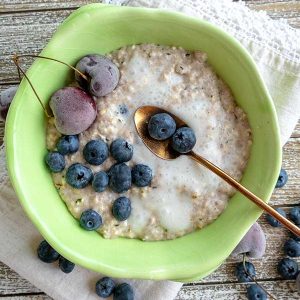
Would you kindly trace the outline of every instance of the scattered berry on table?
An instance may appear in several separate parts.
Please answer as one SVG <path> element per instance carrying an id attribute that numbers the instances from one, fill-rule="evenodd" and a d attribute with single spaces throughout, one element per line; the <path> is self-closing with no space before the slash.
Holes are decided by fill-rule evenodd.
<path id="1" fill-rule="evenodd" d="M 87 167 L 79 163 L 76 163 L 71 165 L 68 169 L 66 173 L 66 182 L 71 186 L 77 189 L 81 189 L 87 186 L 93 179 L 93 174 L 90 168 Z"/>
<path id="2" fill-rule="evenodd" d="M 266 240 L 265 235 L 259 224 L 256 221 L 233 251 L 231 255 L 235 257 L 239 255 L 241 255 L 245 253 L 250 257 L 255 258 L 260 258 L 264 255 L 266 247 Z"/>
<path id="3" fill-rule="evenodd" d="M 75 264 L 71 262 L 62 256 L 60 256 L 59 261 L 59 267 L 64 273 L 68 273 L 72 272 L 75 266 Z"/>
<path id="4" fill-rule="evenodd" d="M 284 251 L 285 255 L 292 257 L 299 257 L 300 255 L 300 243 L 298 242 L 293 239 L 290 239 L 286 241 L 284 245 Z"/>
<path id="5" fill-rule="evenodd" d="M 115 288 L 113 296 L 113 300 L 133 300 L 134 298 L 134 292 L 132 288 L 129 284 L 125 283 L 122 283 Z"/>
<path id="6" fill-rule="evenodd" d="M 76 87 L 66 87 L 61 89 L 60 89 L 53 94 L 50 100 L 49 104 L 54 116 L 54 119 L 57 130 L 62 134 L 67 135 L 75 135 L 80 133 L 84 131 L 90 127 L 94 121 L 97 115 L 97 109 L 95 100 L 88 94 L 80 88 Z"/>
<path id="7" fill-rule="evenodd" d="M 40 260 L 46 263 L 51 263 L 59 259 L 60 255 L 57 251 L 50 246 L 46 240 L 43 240 L 38 247 L 37 252 L 38 256 Z"/>
<path id="8" fill-rule="evenodd" d="M 99 139 L 97 140 L 92 140 L 88 142 L 85 146 L 83 150 L 83 155 L 85 159 L 89 164 L 94 165 L 99 165 L 103 163 L 108 157 L 109 155 L 108 146 L 103 140 Z"/>
<path id="9" fill-rule="evenodd" d="M 196 137 L 193 130 L 191 128 L 187 127 L 182 127 L 178 129 L 177 129 L 173 136 L 172 137 L 172 148 L 176 151 L 180 153 L 187 153 L 191 151 L 195 145 L 196 143 Z"/>
<path id="10" fill-rule="evenodd" d="M 287 172 L 283 169 L 281 169 L 280 172 L 277 182 L 275 187 L 277 188 L 281 188 L 282 187 L 287 183 L 288 177 Z"/>
<path id="11" fill-rule="evenodd" d="M 75 77 L 79 84 L 84 88 L 90 92 L 93 96 L 98 97 L 104 96 L 108 94 L 114 90 L 118 83 L 120 74 L 117 66 L 110 60 L 106 57 L 102 55 L 96 54 L 91 54 L 83 57 L 78 61 L 76 65 L 76 69 L 77 69 L 87 76 L 88 76 L 89 80 L 87 81 L 80 75 L 75 71 Z"/>
<path id="12" fill-rule="evenodd" d="M 48 152 L 45 158 L 45 161 L 48 167 L 53 173 L 57 173 L 63 171 L 65 167 L 65 159 L 63 155 L 56 151 L 52 152 Z"/>
<path id="13" fill-rule="evenodd" d="M 255 277 L 256 275 L 256 273 L 255 268 L 253 264 L 249 262 L 245 262 L 247 273 L 245 271 L 243 262 L 241 262 L 237 264 L 235 270 L 235 275 L 237 278 L 239 282 L 250 282 L 252 281 L 251 277 Z M 248 275 L 249 273 L 250 275 L 250 276 Z"/>
<path id="14" fill-rule="evenodd" d="M 97 281 L 96 286 L 96 293 L 99 297 L 106 298 L 110 297 L 113 293 L 116 285 L 113 279 L 109 277 L 104 277 Z"/>
<path id="15" fill-rule="evenodd" d="M 292 222 L 293 222 L 297 225 L 300 225 L 300 207 L 298 206 L 291 208 L 290 213 L 289 211 L 289 216 Z"/>
<path id="16" fill-rule="evenodd" d="M 285 279 L 295 279 L 298 273 L 298 265 L 296 261 L 292 259 L 288 258 L 283 258 L 283 259 L 279 261 L 277 268 L 279 274 Z"/>
<path id="17" fill-rule="evenodd" d="M 267 295 L 265 291 L 258 285 L 256 284 L 251 284 L 247 289 L 247 296 L 248 300 L 267 300 Z"/>
<path id="18" fill-rule="evenodd" d="M 130 215 L 131 211 L 131 201 L 127 197 L 123 196 L 115 200 L 112 207 L 112 213 L 115 218 L 119 221 L 123 221 L 127 219 Z"/>
<path id="19" fill-rule="evenodd" d="M 266 216 L 266 220 L 270 225 L 274 227 L 278 227 L 282 225 L 281 224 L 278 220 L 271 216 L 272 215 L 267 214 Z M 283 209 L 279 208 L 275 208 L 275 209 L 278 213 L 284 217 L 286 217 L 286 213 Z"/>
<path id="20" fill-rule="evenodd" d="M 19 86 L 19 85 L 11 87 L 10 87 L 2 91 L 0 95 L 0 120 L 3 119 L 1 120 L 5 121 L 10 105 L 14 97 Z"/>
<path id="21" fill-rule="evenodd" d="M 117 193 L 121 193 L 127 191 L 131 186 L 132 177 L 131 176 L 131 171 L 129 167 L 124 163 L 120 163 L 112 166 L 108 172 L 109 178 L 109 185 L 112 190 Z"/>
<path id="22" fill-rule="evenodd" d="M 110 151 L 112 156 L 118 163 L 125 162 L 130 161 L 133 155 L 133 146 L 124 139 L 120 138 L 118 138 L 111 143 L 110 147 Z"/>
<path id="23" fill-rule="evenodd" d="M 62 136 L 58 141 L 56 147 L 57 147 L 57 151 L 63 155 L 72 154 L 78 151 L 79 147 L 79 140 L 77 135 L 65 135 L 67 136 Z"/>
<path id="24" fill-rule="evenodd" d="M 109 178 L 106 172 L 102 171 L 97 172 L 99 173 L 94 174 L 94 179 L 93 177 L 92 185 L 95 191 L 98 192 L 103 192 L 105 190 L 109 183 Z"/>
<path id="25" fill-rule="evenodd" d="M 82 213 L 80 219 L 80 226 L 86 230 L 90 231 L 98 229 L 102 224 L 102 218 L 99 213 L 91 209 L 88 209 Z"/>
<path id="26" fill-rule="evenodd" d="M 160 140 L 165 140 L 171 137 L 174 133 L 176 129 L 176 123 L 175 121 L 169 114 L 165 113 L 160 113 L 153 115 L 150 119 L 148 125 L 148 130 L 149 134 L 153 139 Z"/>
<path id="27" fill-rule="evenodd" d="M 141 164 L 138 164 L 133 167 L 131 172 L 132 176 L 132 181 L 136 186 L 140 187 L 144 187 L 150 185 L 153 176 L 152 174 L 152 170 L 149 166 Z"/>

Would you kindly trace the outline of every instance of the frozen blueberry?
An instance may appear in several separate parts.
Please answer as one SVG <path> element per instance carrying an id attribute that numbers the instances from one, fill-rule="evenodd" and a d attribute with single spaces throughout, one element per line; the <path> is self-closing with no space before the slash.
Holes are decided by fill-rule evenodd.
<path id="1" fill-rule="evenodd" d="M 100 297 L 105 298 L 109 298 L 107 297 L 111 296 L 114 291 L 115 287 L 116 284 L 115 284 L 114 280 L 109 277 L 104 277 L 97 281 L 96 286 L 96 294 Z"/>
<path id="2" fill-rule="evenodd" d="M 119 221 L 123 221 L 127 219 L 130 215 L 131 211 L 131 202 L 129 198 L 122 196 L 124 197 L 120 197 L 114 201 L 112 208 L 112 213 L 115 218 Z"/>
<path id="3" fill-rule="evenodd" d="M 266 220 L 270 225 L 274 227 L 278 227 L 282 225 L 281 224 L 278 220 L 271 216 L 272 215 L 267 214 L 266 216 Z M 284 217 L 286 217 L 286 214 L 284 210 L 280 208 L 275 208 L 275 209 L 278 213 Z"/>
<path id="4" fill-rule="evenodd" d="M 176 151 L 180 153 L 187 153 L 191 151 L 196 143 L 196 138 L 194 132 L 191 128 L 187 127 L 182 127 L 178 129 L 177 129 L 175 133 L 172 137 L 172 148 Z"/>
<path id="5" fill-rule="evenodd" d="M 65 167 L 65 159 L 63 155 L 56 151 L 52 152 L 48 152 L 45 158 L 45 161 L 48 167 L 53 173 L 57 173 L 63 171 Z"/>
<path id="6" fill-rule="evenodd" d="M 256 275 L 256 273 L 255 268 L 253 264 L 249 262 L 245 262 L 245 264 L 247 272 L 245 272 L 244 266 L 243 262 L 240 262 L 240 263 L 236 265 L 235 271 L 235 275 L 237 278 L 239 282 L 250 282 L 252 281 L 251 277 L 255 277 Z M 250 276 L 248 275 L 249 273 L 250 275 Z"/>
<path id="7" fill-rule="evenodd" d="M 277 182 L 275 187 L 277 188 L 281 188 L 282 187 L 287 183 L 288 177 L 287 172 L 283 169 L 281 169 Z"/>
<path id="8" fill-rule="evenodd" d="M 153 139 L 160 140 L 165 140 L 171 137 L 174 133 L 176 129 L 176 124 L 174 120 L 169 114 L 165 113 L 160 113 L 153 115 L 150 119 L 148 125 L 148 130 L 149 134 Z"/>
<path id="9" fill-rule="evenodd" d="M 290 213 L 289 211 L 289 216 L 292 222 L 293 221 L 296 225 L 300 225 L 300 207 L 298 206 L 291 208 Z"/>
<path id="10" fill-rule="evenodd" d="M 43 240 L 40 244 L 37 250 L 37 253 L 40 260 L 46 263 L 51 263 L 57 260 L 60 256 L 60 254 L 51 247 L 46 240 Z"/>
<path id="11" fill-rule="evenodd" d="M 94 165 L 98 165 L 102 164 L 108 157 L 109 155 L 108 146 L 103 140 L 99 139 L 97 140 L 92 140 L 88 142 L 85 146 L 83 150 L 83 155 L 86 161 L 90 164 Z"/>
<path id="12" fill-rule="evenodd" d="M 59 262 L 59 267 L 64 273 L 68 273 L 72 272 L 75 266 L 76 265 L 65 258 L 61 256 L 60 255 Z"/>
<path id="13" fill-rule="evenodd" d="M 95 174 L 94 175 L 94 179 L 93 177 L 92 185 L 95 191 L 98 192 L 103 192 L 108 185 L 109 183 L 109 178 L 106 172 L 102 171 L 99 172 Z"/>
<path id="14" fill-rule="evenodd" d="M 104 96 L 113 91 L 117 85 L 119 80 L 119 76 L 120 76 L 118 67 L 110 60 L 106 57 L 102 55 L 96 54 L 91 54 L 81 58 L 79 62 L 77 63 L 76 68 L 83 73 L 88 76 L 89 80 L 88 82 L 81 77 L 76 71 L 75 76 L 76 79 L 82 87 L 88 89 L 93 96 L 98 97 Z"/>
<path id="15" fill-rule="evenodd" d="M 150 167 L 146 165 L 140 164 L 138 164 L 133 167 L 131 172 L 132 174 L 132 180 L 135 185 L 139 187 L 144 187 L 150 185 L 152 178 L 152 171 Z"/>
<path id="16" fill-rule="evenodd" d="M 90 231 L 98 229 L 102 224 L 102 217 L 95 211 L 91 209 L 88 209 L 82 213 L 80 219 L 80 226 L 86 230 Z"/>
<path id="17" fill-rule="evenodd" d="M 111 143 L 110 150 L 112 156 L 116 161 L 120 163 L 129 161 L 132 157 L 133 155 L 133 146 L 124 139 L 120 138 L 115 140 Z"/>
<path id="18" fill-rule="evenodd" d="M 295 279 L 297 275 L 298 271 L 298 265 L 296 261 L 292 259 L 288 258 L 283 258 L 285 259 L 280 260 L 277 267 L 278 273 L 285 279 Z"/>
<path id="19" fill-rule="evenodd" d="M 114 291 L 113 300 L 133 300 L 134 298 L 134 293 L 132 288 L 129 284 L 125 283 L 122 283 L 116 287 Z"/>
<path id="20" fill-rule="evenodd" d="M 127 191 L 131 186 L 131 180 L 132 180 L 130 168 L 124 163 L 119 163 L 121 164 L 116 164 L 112 166 L 108 172 L 109 178 L 110 178 L 109 183 L 110 188 L 115 192 L 117 193 L 121 193 Z"/>
<path id="21" fill-rule="evenodd" d="M 0 121 L 2 118 L 3 122 L 5 120 L 11 103 L 15 95 L 18 88 L 18 86 L 12 86 L 14 87 L 10 87 L 2 91 L 0 95 Z"/>
<path id="22" fill-rule="evenodd" d="M 77 152 L 79 148 L 79 140 L 77 135 L 65 135 L 67 136 L 62 136 L 58 141 L 57 146 L 56 144 L 57 150 L 57 151 L 63 155 L 71 154 Z"/>
<path id="23" fill-rule="evenodd" d="M 81 189 L 86 187 L 92 180 L 93 178 L 93 174 L 90 168 L 87 167 L 79 163 L 75 163 L 69 167 L 66 173 L 66 180 L 69 185 L 77 189 Z"/>
<path id="24" fill-rule="evenodd" d="M 265 291 L 258 285 L 256 284 L 251 284 L 247 289 L 247 296 L 248 300 L 267 300 L 267 295 Z"/>
<path id="25" fill-rule="evenodd" d="M 299 243 L 293 239 L 290 239 L 286 241 L 284 245 L 284 252 L 287 256 L 294 257 L 299 257 L 300 255 L 300 243 Z"/>

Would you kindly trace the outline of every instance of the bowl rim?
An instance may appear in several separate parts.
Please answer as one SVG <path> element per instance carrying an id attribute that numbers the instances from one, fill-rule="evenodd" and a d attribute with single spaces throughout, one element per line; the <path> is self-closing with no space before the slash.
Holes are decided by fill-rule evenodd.
<path id="1" fill-rule="evenodd" d="M 121 10 L 132 10 L 143 13 L 160 15 L 161 17 L 171 15 L 177 18 L 179 22 L 183 21 L 188 22 L 192 22 L 194 26 L 200 25 L 205 26 L 214 32 L 223 35 L 223 37 L 236 45 L 245 60 L 246 59 L 251 66 L 261 85 L 260 87 L 266 96 L 269 106 L 275 128 L 274 134 L 275 142 L 277 146 L 274 150 L 276 159 L 274 168 L 279 172 L 280 166 L 281 151 L 279 131 L 278 121 L 274 104 L 253 59 L 244 47 L 233 37 L 218 27 L 206 21 L 188 16 L 182 13 L 158 9 L 114 6 L 97 3 L 98 4 L 89 4 L 81 7 L 74 12 L 60 25 L 48 44 L 45 49 L 59 36 L 59 33 L 64 26 L 78 17 L 80 17 L 81 13 L 86 13 L 90 10 L 106 8 Z M 56 244 L 54 237 L 48 234 L 45 224 L 41 224 L 35 217 L 29 204 L 18 182 L 18 171 L 15 167 L 14 145 L 14 141 L 12 137 L 14 133 L 14 121 L 17 110 L 17 103 L 13 103 L 9 111 L 7 118 L 7 123 L 5 129 L 5 139 L 8 170 L 9 175 L 20 202 L 23 208 L 30 219 L 46 239 L 65 256 L 70 257 L 74 256 L 72 252 Z M 113 277 L 129 277 L 124 273 L 120 274 L 120 271 L 103 264 L 103 270 L 99 270 Z M 171 279 L 176 280 L 177 276 L 166 271 L 161 273 L 152 273 L 151 279 Z M 24 88 L 26 84 L 23 79 L 17 93 L 18 97 L 24 92 Z M 150 277 L 139 273 L 133 277 L 137 278 L 149 279 Z M 199 274 L 188 280 L 198 279 L 204 274 Z M 260 216 L 262 211 L 257 209 L 256 218 Z M 92 266 L 86 263 L 85 266 L 96 271 Z M 268 192 L 268 200 L 273 192 L 272 191 Z M 277 177 L 276 173 L 272 178 L 273 182 Z M 205 270 L 205 276 L 210 270 Z M 220 261 L 213 269 L 219 265 Z M 179 278 L 179 280 L 184 280 L 184 278 Z M 246 233 L 246 228 L 243 233 Z M 75 263 L 78 260 L 74 259 Z M 31 68 L 27 71 L 30 72 Z"/>

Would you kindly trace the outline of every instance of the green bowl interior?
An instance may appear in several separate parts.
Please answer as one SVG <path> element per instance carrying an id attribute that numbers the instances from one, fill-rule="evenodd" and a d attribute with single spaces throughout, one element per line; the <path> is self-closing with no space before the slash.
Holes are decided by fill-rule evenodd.
<path id="1" fill-rule="evenodd" d="M 21 203 L 29 217 L 43 235 L 60 253 L 74 262 L 90 269 L 116 277 L 182 280 L 201 277 L 208 274 L 226 259 L 238 242 L 262 212 L 255 205 L 239 194 L 235 195 L 222 215 L 214 222 L 203 229 L 171 241 L 148 242 L 132 239 L 105 240 L 95 232 L 87 232 L 81 229 L 60 198 L 52 182 L 51 176 L 43 162 L 46 151 L 45 138 L 45 118 L 42 110 L 27 82 L 23 80 L 9 112 L 6 129 L 7 158 L 10 176 Z M 178 13 L 140 8 L 104 6 L 100 4 L 93 4 L 81 8 L 71 15 L 59 28 L 45 49 L 41 54 L 73 64 L 81 57 L 90 53 L 106 53 L 126 45 L 145 43 L 151 43 L 180 46 L 186 49 L 204 51 L 208 53 L 209 61 L 216 71 L 230 86 L 238 103 L 247 112 L 254 138 L 250 159 L 242 183 L 261 198 L 267 201 L 272 193 L 279 171 L 281 160 L 281 153 L 276 115 L 271 99 L 251 58 L 238 42 L 222 31 L 206 22 L 188 17 Z M 51 61 L 37 59 L 27 73 L 41 98 L 47 103 L 52 93 L 69 82 L 72 74 L 67 67 Z"/>

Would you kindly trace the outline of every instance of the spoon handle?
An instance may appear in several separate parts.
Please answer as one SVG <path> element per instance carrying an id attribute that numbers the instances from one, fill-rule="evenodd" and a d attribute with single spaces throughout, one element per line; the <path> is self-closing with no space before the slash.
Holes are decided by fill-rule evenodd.
<path id="1" fill-rule="evenodd" d="M 286 218 L 281 215 L 274 209 L 257 196 L 247 189 L 237 181 L 228 174 L 218 167 L 209 161 L 192 151 L 188 155 L 193 159 L 210 170 L 223 179 L 233 187 L 265 211 L 276 219 L 297 236 L 300 236 L 300 229 Z"/>

